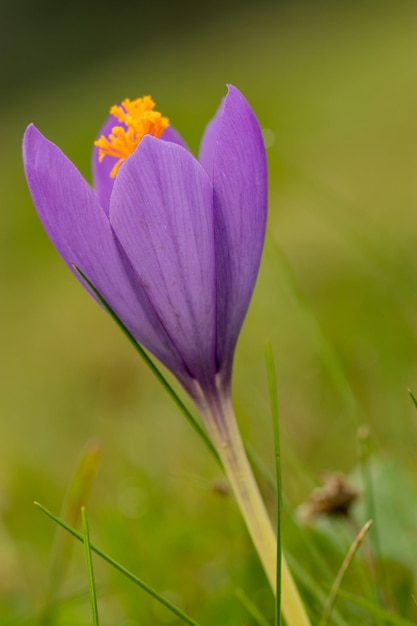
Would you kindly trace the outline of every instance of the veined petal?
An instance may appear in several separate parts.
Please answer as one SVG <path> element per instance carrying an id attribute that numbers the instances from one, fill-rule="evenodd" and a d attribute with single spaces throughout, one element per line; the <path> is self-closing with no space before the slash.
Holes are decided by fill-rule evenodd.
<path id="1" fill-rule="evenodd" d="M 213 176 L 214 161 L 219 133 L 221 127 L 225 102 L 225 98 L 223 98 L 215 115 L 211 121 L 207 124 L 201 141 L 199 153 L 199 160 L 208 173 L 211 180 Z"/>
<path id="2" fill-rule="evenodd" d="M 172 143 L 145 136 L 134 153 L 120 168 L 115 181 L 110 204 L 110 222 L 122 246 L 139 276 L 143 287 L 157 315 L 187 366 L 190 375 L 201 381 L 213 378 L 215 371 L 215 286 L 212 200 L 213 192 L 211 183 L 205 171 L 194 157 L 182 147 Z"/>
<path id="3" fill-rule="evenodd" d="M 75 264 L 90 281 L 134 336 L 171 369 L 186 378 L 186 374 L 181 360 L 168 338 L 164 330 L 138 285 L 138 280 L 128 260 L 124 259 L 107 217 L 93 191 L 70 160 L 54 144 L 50 142 L 32 125 L 27 128 L 23 142 L 23 153 L 25 172 L 32 198 L 41 220 L 52 242 L 72 271 Z"/>
<path id="4" fill-rule="evenodd" d="M 213 181 L 214 195 L 214 222 L 216 259 L 217 319 L 217 359 L 229 375 L 235 346 L 253 291 L 261 257 L 265 234 L 267 211 L 267 171 L 265 150 L 261 130 L 254 114 L 246 100 L 236 88 L 229 86 L 228 93 L 204 135 L 200 152 L 200 161 Z"/>
<path id="5" fill-rule="evenodd" d="M 161 140 L 170 142 L 181 146 L 188 149 L 188 148 L 183 138 L 173 126 L 168 126 L 164 131 L 160 138 Z"/>
<path id="6" fill-rule="evenodd" d="M 112 170 L 118 159 L 116 157 L 106 156 L 100 163 L 99 158 L 99 149 L 94 145 L 92 157 L 92 166 L 93 184 L 101 205 L 108 215 L 109 210 L 110 198 L 115 179 L 110 176 Z M 179 134 L 173 127 L 169 126 L 165 130 L 161 136 L 161 140 L 172 142 L 186 147 L 185 142 Z M 97 139 L 103 135 L 107 137 L 115 126 L 120 126 L 121 124 L 114 115 L 110 115 L 101 128 L 97 136 Z"/>
<path id="7" fill-rule="evenodd" d="M 114 182 L 114 178 L 111 178 L 110 174 L 118 158 L 108 156 L 100 162 L 99 159 L 99 149 L 94 145 L 92 157 L 92 168 L 93 184 L 97 194 L 100 203 L 108 216 L 110 197 Z M 101 128 L 97 136 L 97 140 L 102 135 L 108 136 L 111 132 L 112 128 L 120 124 L 116 118 L 112 115 L 110 115 Z"/>

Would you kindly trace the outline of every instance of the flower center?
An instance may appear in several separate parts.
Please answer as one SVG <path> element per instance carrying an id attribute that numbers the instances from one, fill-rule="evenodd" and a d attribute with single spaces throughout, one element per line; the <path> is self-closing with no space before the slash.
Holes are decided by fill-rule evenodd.
<path id="1" fill-rule="evenodd" d="M 132 154 L 142 139 L 144 135 L 149 134 L 159 139 L 164 131 L 169 125 L 169 119 L 161 115 L 158 111 L 154 111 L 155 103 L 150 96 L 145 96 L 134 100 L 127 99 L 123 100 L 121 104 L 112 106 L 109 112 L 124 126 L 114 126 L 108 136 L 103 135 L 93 143 L 99 150 L 99 163 L 103 160 L 105 156 L 110 156 L 118 159 L 111 171 L 110 176 L 114 178 L 120 166 L 128 156 Z"/>

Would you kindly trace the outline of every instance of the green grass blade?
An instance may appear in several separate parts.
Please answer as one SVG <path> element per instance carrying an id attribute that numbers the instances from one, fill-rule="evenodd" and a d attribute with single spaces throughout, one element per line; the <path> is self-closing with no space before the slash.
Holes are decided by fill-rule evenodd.
<path id="1" fill-rule="evenodd" d="M 326 601 L 326 596 L 321 587 L 311 575 L 303 568 L 299 564 L 296 559 L 294 559 L 287 551 L 286 556 L 287 560 L 291 568 L 295 575 L 297 582 L 302 584 L 303 586 L 322 607 Z M 338 611 L 334 610 L 332 616 L 334 626 L 350 626 L 340 614 Z"/>
<path id="2" fill-rule="evenodd" d="M 95 586 L 94 575 L 91 554 L 91 549 L 88 524 L 85 507 L 82 507 L 81 510 L 83 526 L 84 541 L 85 553 L 88 577 L 93 621 L 93 626 L 99 626 L 99 621 L 97 601 Z"/>
<path id="3" fill-rule="evenodd" d="M 352 562 L 353 559 L 357 551 L 361 545 L 369 529 L 372 524 L 372 520 L 368 520 L 356 537 L 350 548 L 334 581 L 324 608 L 322 618 L 320 622 L 320 626 L 327 626 L 333 606 L 345 575 Z"/>
<path id="4" fill-rule="evenodd" d="M 282 283 L 287 289 L 298 309 L 300 317 L 316 348 L 317 352 L 344 404 L 348 415 L 357 426 L 362 420 L 362 410 L 353 391 L 351 384 L 341 360 L 331 343 L 327 338 L 315 315 L 307 298 L 302 291 L 284 254 L 275 239 L 270 236 L 267 240 L 267 253 L 272 256 L 281 274 Z"/>
<path id="5" fill-rule="evenodd" d="M 71 525 L 75 525 L 79 522 L 81 514 L 81 507 L 85 505 L 91 491 L 101 460 L 101 445 L 96 441 L 90 441 L 87 444 L 76 469 L 66 495 L 64 505 L 65 517 Z"/>
<path id="6" fill-rule="evenodd" d="M 390 612 L 373 602 L 362 597 L 357 596 L 341 589 L 337 592 L 339 596 L 356 605 L 356 606 L 365 610 L 368 617 L 372 616 L 385 626 L 415 626 L 415 622 L 412 622 L 407 619 Z"/>
<path id="7" fill-rule="evenodd" d="M 277 544 L 276 567 L 276 603 L 275 622 L 276 626 L 280 626 L 281 622 L 281 569 L 282 551 L 281 530 L 282 508 L 282 480 L 281 471 L 280 446 L 279 415 L 275 364 L 270 343 L 268 342 L 265 349 L 266 361 L 273 426 L 274 438 L 276 491 L 277 495 L 276 500 L 277 504 L 276 509 L 276 530 Z"/>
<path id="8" fill-rule="evenodd" d="M 104 560 L 120 572 L 135 584 L 141 588 L 178 617 L 191 626 L 200 626 L 198 623 L 184 613 L 177 607 L 166 599 L 144 582 L 100 549 L 93 544 L 90 544 L 90 550 L 94 552 Z M 56 516 L 38 502 L 33 503 L 49 517 L 81 542 L 84 542 L 84 536 L 65 522 Z"/>
<path id="9" fill-rule="evenodd" d="M 358 440 L 358 449 L 359 465 L 362 479 L 366 510 L 366 517 L 373 520 L 373 526 L 369 536 L 378 565 L 375 569 L 378 574 L 375 589 L 375 596 L 381 605 L 390 603 L 390 593 L 388 579 L 382 555 L 382 548 L 379 531 L 378 518 L 376 514 L 376 508 L 373 478 L 370 463 L 371 449 L 371 439 L 368 427 L 363 427 L 358 430 L 357 436 Z"/>
<path id="10" fill-rule="evenodd" d="M 416 409 L 417 409 L 417 400 L 415 396 L 411 390 L 409 388 L 408 392 Z"/>
<path id="11" fill-rule="evenodd" d="M 244 591 L 244 590 L 240 588 L 235 591 L 235 594 L 241 603 L 252 617 L 255 623 L 259 626 L 270 626 L 269 622 L 266 619 L 259 610 L 253 603 Z"/>
<path id="12" fill-rule="evenodd" d="M 253 447 L 250 442 L 244 441 L 245 450 L 251 465 L 270 491 L 276 496 L 276 485 L 275 480 L 269 468 L 266 464 L 262 457 Z"/>
<path id="13" fill-rule="evenodd" d="M 100 446 L 95 440 L 87 444 L 82 454 L 69 485 L 62 508 L 61 517 L 71 525 L 76 527 L 80 524 L 81 506 L 87 502 L 100 464 L 101 452 Z M 57 527 L 52 549 L 50 571 L 45 603 L 40 621 L 41 626 L 47 626 L 53 622 L 56 605 L 56 601 L 65 578 L 71 558 L 73 543 L 67 533 L 63 532 L 61 528 Z"/>
<path id="14" fill-rule="evenodd" d="M 168 394 L 183 414 L 191 426 L 203 441 L 217 461 L 221 465 L 219 457 L 210 439 L 205 431 L 185 405 L 173 388 L 169 383 L 141 345 L 136 340 L 124 325 L 94 286 L 83 273 L 81 270 L 74 265 L 74 269 L 93 292 L 108 313 L 122 331 L 128 340 L 164 388 Z"/>
<path id="15" fill-rule="evenodd" d="M 281 489 L 281 517 L 285 514 L 297 535 L 299 543 L 303 546 L 302 551 L 304 555 L 308 555 L 314 562 L 314 566 L 324 580 L 328 580 L 330 585 L 333 578 L 333 572 L 324 557 L 322 551 L 317 548 L 311 538 L 307 536 L 305 530 L 299 523 L 295 514 L 292 506 Z M 245 448 L 251 464 L 273 494 L 277 497 L 276 480 L 262 458 L 253 448 L 249 443 L 245 443 Z"/>

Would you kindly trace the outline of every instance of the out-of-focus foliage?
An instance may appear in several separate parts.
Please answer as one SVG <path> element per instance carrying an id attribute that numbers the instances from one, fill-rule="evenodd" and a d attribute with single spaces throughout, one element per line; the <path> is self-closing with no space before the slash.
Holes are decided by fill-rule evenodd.
<path id="1" fill-rule="evenodd" d="M 234 591 L 242 587 L 271 620 L 273 601 L 234 504 L 226 495 L 215 463 L 110 320 L 76 283 L 50 244 L 37 219 L 23 177 L 19 144 L 25 125 L 32 121 L 70 156 L 89 180 L 91 145 L 110 105 L 124 98 L 150 93 L 196 153 L 201 133 L 229 82 L 239 87 L 254 108 L 265 131 L 270 166 L 270 212 L 267 243 L 259 280 L 235 359 L 234 396 L 244 435 L 270 470 L 274 467 L 264 350 L 265 338 L 271 341 L 277 368 L 280 406 L 284 492 L 292 509 L 304 500 L 326 470 L 352 472 L 360 491 L 365 484 L 357 468 L 357 426 L 369 425 L 375 461 L 371 464 L 380 548 L 394 593 L 384 605 L 417 620 L 410 592 L 417 572 L 406 551 L 414 546 L 410 529 L 415 526 L 417 416 L 406 389 L 417 390 L 417 221 L 415 188 L 414 3 L 403 0 L 397 3 L 216 3 L 118 4 L 2 2 L 1 32 L 3 89 L 0 155 L 1 197 L 0 246 L 1 321 L 0 412 L 0 624 L 36 624 L 45 604 L 55 527 L 31 505 L 35 499 L 58 513 L 82 450 L 90 439 L 100 439 L 103 459 L 87 506 L 92 540 L 204 624 L 253 624 Z M 313 578 L 325 596 L 356 531 L 344 522 L 319 522 L 306 532 L 284 517 L 284 543 L 304 572 Z M 168 614 L 102 563 L 96 562 L 100 623 L 123 626 L 170 623 Z M 52 624 L 58 626 L 91 623 L 82 547 L 75 544 Z M 374 599 L 369 551 L 365 551 L 347 577 L 345 590 Z M 336 606 L 342 615 L 359 615 L 357 623 L 378 623 L 342 598 Z M 273 493 L 261 478 L 264 494 L 273 512 Z M 311 591 L 306 592 L 315 613 L 321 607 Z M 363 521 L 364 498 L 358 502 L 357 521 Z"/>
<path id="2" fill-rule="evenodd" d="M 21 93 L 30 85 L 32 89 L 39 89 L 40 85 L 53 82 L 57 73 L 63 76 L 74 75 L 82 68 L 121 59 L 121 55 L 130 53 L 133 46 L 140 50 L 148 46 L 152 48 L 162 42 L 177 46 L 179 41 L 195 30 L 212 29 L 225 20 L 236 18 L 243 12 L 250 10 L 251 0 L 231 0 L 227 3 L 215 0 L 196 3 L 191 0 L 172 1 L 168 0 L 154 0 L 150 2 L 142 2 L 135 0 L 125 0 L 121 7 L 110 0 L 100 0 L 100 3 L 82 0 L 58 3 L 53 0 L 3 0 L 0 4 L 0 77 L 3 87 Z M 256 9 L 261 10 L 274 6 L 272 0 L 258 0 Z"/>

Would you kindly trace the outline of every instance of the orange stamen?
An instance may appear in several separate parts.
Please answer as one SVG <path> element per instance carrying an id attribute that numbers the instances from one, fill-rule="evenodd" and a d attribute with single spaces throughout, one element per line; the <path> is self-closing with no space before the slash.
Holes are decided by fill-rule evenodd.
<path id="1" fill-rule="evenodd" d="M 155 103 L 150 96 L 145 96 L 134 100 L 126 99 L 122 101 L 121 105 L 115 105 L 111 107 L 110 114 L 117 118 L 125 126 L 114 126 L 111 132 L 107 137 L 103 135 L 93 143 L 99 150 L 99 161 L 101 162 L 105 156 L 111 156 L 117 158 L 118 160 L 111 171 L 110 176 L 114 178 L 120 166 L 128 156 L 132 154 L 142 139 L 144 135 L 149 134 L 157 138 L 160 138 L 165 129 L 169 126 L 169 120 L 158 112 L 154 111 Z"/>

